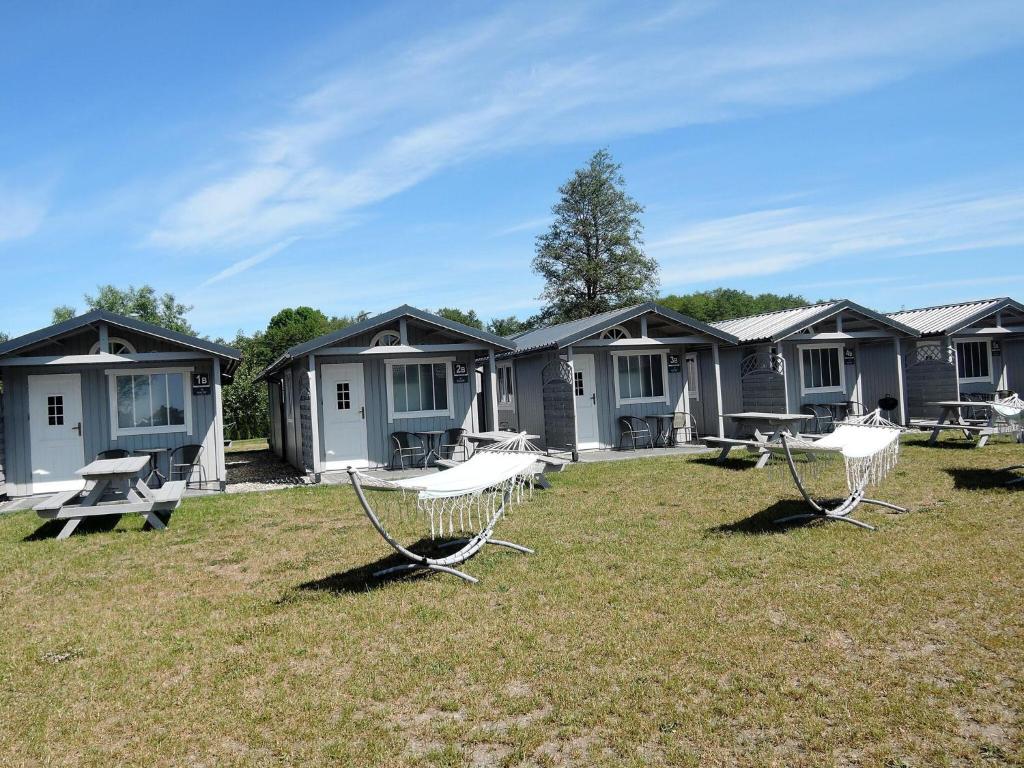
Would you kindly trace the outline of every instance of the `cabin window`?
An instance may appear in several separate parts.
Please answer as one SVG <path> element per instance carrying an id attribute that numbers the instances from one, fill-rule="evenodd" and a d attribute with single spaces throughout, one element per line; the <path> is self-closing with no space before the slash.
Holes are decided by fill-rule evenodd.
<path id="1" fill-rule="evenodd" d="M 123 338 L 115 337 L 108 338 L 108 345 L 109 353 L 115 355 L 136 354 L 135 346 Z M 99 352 L 100 342 L 98 341 L 91 346 L 90 354 L 96 354 Z"/>
<path id="2" fill-rule="evenodd" d="M 600 338 L 606 340 L 611 340 L 628 339 L 632 337 L 629 332 L 624 326 L 612 326 L 601 333 Z"/>
<path id="3" fill-rule="evenodd" d="M 388 374 L 387 378 L 389 414 L 390 418 L 451 417 L 452 385 L 451 360 L 431 360 L 422 362 L 411 362 L 396 361 L 387 363 Z"/>
<path id="4" fill-rule="evenodd" d="M 615 362 L 615 384 L 617 405 L 634 403 L 657 402 L 667 402 L 667 392 L 665 384 L 667 379 L 666 366 L 666 355 L 662 353 L 654 354 L 630 354 L 612 355 Z"/>
<path id="5" fill-rule="evenodd" d="M 699 367 L 696 355 L 686 355 L 688 393 L 689 392 L 689 400 L 700 400 Z"/>
<path id="6" fill-rule="evenodd" d="M 351 401 L 350 382 L 337 382 L 336 392 L 337 408 L 339 410 L 351 410 Z"/>
<path id="7" fill-rule="evenodd" d="M 111 387 L 111 407 L 112 437 L 159 433 L 190 432 L 191 402 L 188 391 L 188 370 L 108 371 Z"/>
<path id="8" fill-rule="evenodd" d="M 800 346 L 801 388 L 803 393 L 845 392 L 843 345 L 812 345 L 814 346 Z"/>
<path id="9" fill-rule="evenodd" d="M 64 425 L 64 404 L 62 395 L 51 395 L 47 397 L 47 412 L 48 426 L 60 426 Z"/>
<path id="10" fill-rule="evenodd" d="M 398 346 L 402 343 L 400 335 L 397 331 L 389 330 L 385 330 L 374 336 L 371 342 L 371 346 L 375 347 L 384 346 Z"/>
<path id="11" fill-rule="evenodd" d="M 584 375 L 582 371 L 574 371 L 574 395 L 579 398 L 585 394 Z"/>
<path id="12" fill-rule="evenodd" d="M 507 364 L 499 364 L 497 369 L 498 389 L 498 400 L 499 404 L 512 405 L 514 400 L 513 368 L 511 363 Z"/>
<path id="13" fill-rule="evenodd" d="M 991 342 L 988 340 L 956 341 L 958 378 L 960 383 L 991 382 Z"/>

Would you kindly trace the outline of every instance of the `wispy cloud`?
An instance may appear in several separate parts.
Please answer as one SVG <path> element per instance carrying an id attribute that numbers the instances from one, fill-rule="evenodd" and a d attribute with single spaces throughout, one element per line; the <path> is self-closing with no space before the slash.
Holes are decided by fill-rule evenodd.
<path id="1" fill-rule="evenodd" d="M 152 244 L 172 248 L 257 244 L 345 222 L 352 212 L 400 193 L 453 165 L 518 147 L 557 142 L 598 141 L 684 125 L 729 119 L 870 89 L 927 68 L 996 48 L 1024 35 L 1015 19 L 1019 9 L 1013 2 L 947 3 L 791 7 L 787 13 L 764 14 L 730 6 L 662 4 L 639 16 L 633 8 L 577 6 L 553 16 L 541 5 L 508 9 L 390 48 L 331 75 L 321 86 L 296 95 L 284 116 L 254 129 L 224 173 L 209 179 L 165 210 L 147 239 Z"/>
<path id="2" fill-rule="evenodd" d="M 765 210 L 689 224 L 650 242 L 649 251 L 661 261 L 665 285 L 703 282 L 779 273 L 818 264 L 829 265 L 828 277 L 842 277 L 844 286 L 880 278 L 865 273 L 879 268 L 868 259 L 875 257 L 891 260 L 935 254 L 1024 245 L 1024 187 L 990 192 L 934 190 L 835 209 L 807 206 Z M 977 269 L 995 268 L 982 262 Z"/>
<path id="3" fill-rule="evenodd" d="M 197 288 L 204 288 L 240 274 L 266 261 L 286 249 L 300 238 L 295 236 L 265 248 L 253 255 L 237 261 L 220 271 L 201 283 Z"/>
<path id="4" fill-rule="evenodd" d="M 494 233 L 493 237 L 501 237 L 522 232 L 532 231 L 539 234 L 542 230 L 546 229 L 553 219 L 551 215 L 530 219 L 498 230 Z"/>
<path id="5" fill-rule="evenodd" d="M 33 235 L 41 226 L 47 214 L 48 207 L 41 194 L 36 191 L 16 190 L 0 183 L 0 243 L 22 239 Z"/>

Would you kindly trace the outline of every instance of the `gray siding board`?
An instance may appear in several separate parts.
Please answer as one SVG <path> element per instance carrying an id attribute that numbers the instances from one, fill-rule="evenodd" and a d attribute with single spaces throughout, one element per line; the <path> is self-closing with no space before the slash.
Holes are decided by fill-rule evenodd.
<path id="1" fill-rule="evenodd" d="M 889 340 L 876 343 L 862 343 L 858 349 L 857 360 L 861 375 L 861 402 L 867 412 L 876 408 L 879 400 L 887 394 L 902 399 L 903 393 L 899 392 L 899 383 L 896 358 L 896 350 L 893 342 Z M 891 415 L 898 421 L 898 410 Z"/>
<path id="2" fill-rule="evenodd" d="M 1006 368 L 1006 382 L 1007 388 L 1020 393 L 1024 388 L 1024 339 L 1017 339 L 1001 344 Z"/>
<path id="3" fill-rule="evenodd" d="M 558 356 L 554 351 L 545 351 L 515 359 L 516 405 L 519 428 L 529 433 L 539 435 L 540 444 L 544 441 L 545 428 L 543 404 L 543 393 L 542 370 L 549 362 Z"/>
<path id="4" fill-rule="evenodd" d="M 82 397 L 84 457 L 87 463 L 102 451 L 113 448 L 122 448 L 129 451 L 145 448 L 164 448 L 173 449 L 185 444 L 198 443 L 203 445 L 202 464 L 208 481 L 223 480 L 217 468 L 217 439 L 215 425 L 215 395 L 191 396 L 192 418 L 192 433 L 175 433 L 123 436 L 113 439 L 111 433 L 107 366 L 48 366 L 7 368 L 4 372 L 5 396 L 8 407 L 4 427 L 6 445 L 10 448 L 7 473 L 8 491 L 12 497 L 31 494 L 31 455 L 28 402 L 28 376 L 67 373 L 80 374 Z M 146 364 L 145 368 L 168 368 L 191 367 L 196 372 L 204 372 L 212 376 L 212 362 L 208 360 L 195 360 L 161 366 Z M 160 457 L 161 469 L 166 475 L 168 455 Z M 130 371 L 134 366 L 121 365 L 108 368 Z"/>

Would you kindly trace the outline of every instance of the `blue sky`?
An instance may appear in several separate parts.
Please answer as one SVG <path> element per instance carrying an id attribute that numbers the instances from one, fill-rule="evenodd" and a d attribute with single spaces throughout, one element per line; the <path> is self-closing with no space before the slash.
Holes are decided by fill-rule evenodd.
<path id="1" fill-rule="evenodd" d="M 82 295 L 101 283 L 149 283 L 194 305 L 193 325 L 213 336 L 260 328 L 281 307 L 308 303 L 336 315 L 399 305 L 474 307 L 483 317 L 534 312 L 541 286 L 530 270 L 534 237 L 544 229 L 559 186 L 596 148 L 607 146 L 622 164 L 630 193 L 645 205 L 645 247 L 661 264 L 664 293 L 724 286 L 854 299 L 883 310 L 996 295 L 1024 296 L 1024 98 L 1024 9 L 1019 2 L 784 3 L 386 4 L 247 2 L 213 3 L 7 3 L 0 7 L 0 250 L 4 284 L 0 328 L 14 334 L 45 326 L 55 303 L 83 307 Z"/>

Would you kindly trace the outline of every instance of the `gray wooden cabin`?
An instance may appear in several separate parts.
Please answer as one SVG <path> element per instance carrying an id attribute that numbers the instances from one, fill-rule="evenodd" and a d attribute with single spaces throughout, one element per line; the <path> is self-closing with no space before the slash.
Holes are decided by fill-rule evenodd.
<path id="1" fill-rule="evenodd" d="M 888 315 L 894 320 L 914 328 L 921 334 L 921 338 L 904 343 L 905 392 L 909 418 L 925 420 L 937 418 L 939 411 L 927 403 L 943 400 L 955 400 L 971 394 L 992 395 L 1000 390 L 1021 391 L 1024 387 L 1024 305 L 1013 299 L 1004 297 L 942 306 L 905 310 Z"/>
<path id="2" fill-rule="evenodd" d="M 520 334 L 513 339 L 517 350 L 498 359 L 498 413 L 502 425 L 541 436 L 539 442 L 551 450 L 583 450 L 616 447 L 620 436 L 618 417 L 693 412 L 700 434 L 721 434 L 721 403 L 715 363 L 720 346 L 735 344 L 735 336 L 651 302 Z M 697 358 L 705 350 L 708 362 L 702 366 Z"/>
<path id="3" fill-rule="evenodd" d="M 495 355 L 515 348 L 507 339 L 406 305 L 291 348 L 261 374 L 268 385 L 272 451 L 295 467 L 315 478 L 324 472 L 343 470 L 347 467 L 386 467 L 392 458 L 391 434 L 396 431 L 443 430 L 459 426 L 471 430 L 497 428 Z M 483 359 L 483 373 L 477 368 Z"/>
<path id="4" fill-rule="evenodd" d="M 221 384 L 230 378 L 241 356 L 237 350 L 99 309 L 0 344 L 0 376 L 3 380 L 0 401 L 0 472 L 9 496 L 24 496 L 80 487 L 83 481 L 73 473 L 107 449 L 175 448 L 187 444 L 203 445 L 201 460 L 210 488 L 223 487 L 225 476 Z M 161 471 L 166 476 L 168 454 L 163 454 Z"/>
<path id="5" fill-rule="evenodd" d="M 737 337 L 739 346 L 721 351 L 723 401 L 725 412 L 755 411 L 775 413 L 799 413 L 807 404 L 858 402 L 867 410 L 873 410 L 882 396 L 893 395 L 901 403 L 890 416 L 901 423 L 906 421 L 903 387 L 903 354 L 905 345 L 917 339 L 920 333 L 906 324 L 847 300 L 839 300 L 718 322 L 714 326 Z M 735 434 L 735 426 L 727 422 L 727 431 Z"/>

